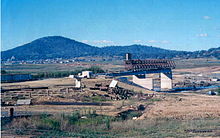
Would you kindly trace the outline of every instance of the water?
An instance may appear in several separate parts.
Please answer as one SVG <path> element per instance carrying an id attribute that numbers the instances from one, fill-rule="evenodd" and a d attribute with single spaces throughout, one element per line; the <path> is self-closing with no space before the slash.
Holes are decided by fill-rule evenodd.
<path id="1" fill-rule="evenodd" d="M 173 88 L 172 90 L 168 91 L 162 91 L 159 89 L 155 89 L 155 91 L 160 92 L 166 92 L 170 93 L 181 92 L 185 92 L 191 90 L 193 91 L 198 90 L 204 89 L 215 88 L 220 88 L 220 86 L 218 85 L 212 85 L 210 86 L 193 87 L 181 87 Z"/>

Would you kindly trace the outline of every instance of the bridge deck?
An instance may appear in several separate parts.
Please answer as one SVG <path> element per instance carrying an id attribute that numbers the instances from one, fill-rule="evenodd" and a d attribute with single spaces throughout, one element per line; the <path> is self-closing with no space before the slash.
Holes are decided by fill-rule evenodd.
<path id="1" fill-rule="evenodd" d="M 109 76 L 116 77 L 119 76 L 123 76 L 134 75 L 145 74 L 160 73 L 168 73 L 173 71 L 170 69 L 153 69 L 155 70 L 151 70 L 139 71 L 128 71 L 117 73 L 108 73 L 104 75 Z"/>
<path id="2" fill-rule="evenodd" d="M 175 65 L 174 61 L 166 59 L 148 59 L 142 60 L 138 59 L 135 59 L 131 60 L 125 60 L 125 69 L 129 71 L 138 71 L 153 70 L 157 70 L 171 68 L 169 69 L 175 68 Z"/>

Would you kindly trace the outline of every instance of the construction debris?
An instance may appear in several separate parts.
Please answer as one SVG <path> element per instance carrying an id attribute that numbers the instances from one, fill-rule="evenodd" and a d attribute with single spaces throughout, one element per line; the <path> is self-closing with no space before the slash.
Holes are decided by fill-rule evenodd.
<path id="1" fill-rule="evenodd" d="M 210 91 L 209 90 L 208 95 L 217 95 L 218 93 L 219 92 Z"/>
<path id="2" fill-rule="evenodd" d="M 17 105 L 30 105 L 31 103 L 31 99 L 18 99 L 17 101 Z"/>
<path id="3" fill-rule="evenodd" d="M 118 81 L 114 80 L 112 80 L 109 86 L 111 88 L 113 88 L 117 86 Z"/>
<path id="4" fill-rule="evenodd" d="M 115 95 L 116 96 L 116 100 L 128 99 L 129 98 L 134 95 L 134 92 L 130 90 L 119 87 L 116 87 L 111 89 L 110 88 L 109 93 Z"/>

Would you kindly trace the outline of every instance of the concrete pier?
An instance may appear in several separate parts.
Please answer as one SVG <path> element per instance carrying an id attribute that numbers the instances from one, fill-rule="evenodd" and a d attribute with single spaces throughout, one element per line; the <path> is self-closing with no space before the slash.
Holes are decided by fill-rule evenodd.
<path id="1" fill-rule="evenodd" d="M 161 83 L 161 89 L 172 89 L 172 72 L 168 72 L 170 73 L 160 73 Z"/>
<path id="2" fill-rule="evenodd" d="M 149 78 L 145 75 L 133 75 L 133 83 L 137 84 L 145 88 L 152 90 L 154 85 L 153 84 L 153 78 Z"/>
<path id="3" fill-rule="evenodd" d="M 133 75 L 132 81 L 136 84 L 148 89 L 153 90 L 155 86 L 154 82 L 155 76 L 155 74 L 151 74 L 147 76 L 147 74 L 142 74 L 140 75 Z M 171 72 L 161 73 L 159 73 L 159 78 L 157 77 L 159 80 L 160 78 L 160 89 L 172 89 L 172 70 Z"/>
<path id="4" fill-rule="evenodd" d="M 76 79 L 75 82 L 75 87 L 77 88 L 81 88 L 81 78 L 74 78 Z"/>

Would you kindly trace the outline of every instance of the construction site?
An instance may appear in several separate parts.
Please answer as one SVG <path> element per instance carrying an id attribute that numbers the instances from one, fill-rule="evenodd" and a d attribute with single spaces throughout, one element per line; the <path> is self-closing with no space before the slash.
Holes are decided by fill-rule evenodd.
<path id="1" fill-rule="evenodd" d="M 220 101 L 219 94 L 219 88 L 220 84 L 219 77 L 220 77 L 219 66 L 206 67 L 189 69 L 175 69 L 175 65 L 174 61 L 163 59 L 162 60 L 156 59 L 153 60 L 149 59 L 142 60 L 136 59 L 132 59 L 131 54 L 127 54 L 124 63 L 125 70 L 118 72 L 93 74 L 91 71 L 84 71 L 78 74 L 63 78 L 55 78 L 40 80 L 20 82 L 10 83 L 2 83 L 1 90 L 1 103 L 2 107 L 1 114 L 1 118 L 36 116 L 44 114 L 52 115 L 55 114 L 71 114 L 76 111 L 82 112 L 95 111 L 96 114 L 117 117 L 122 116 L 127 119 L 134 120 L 157 119 L 161 118 L 174 119 L 178 119 L 182 120 L 187 119 L 210 118 L 220 118 L 220 110 L 219 105 Z M 211 132 L 216 134 L 220 133 L 219 129 Z M 134 114 L 129 119 L 130 113 Z M 5 135 L 7 135 L 8 131 L 5 131 Z"/>

